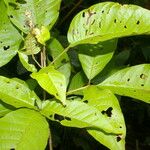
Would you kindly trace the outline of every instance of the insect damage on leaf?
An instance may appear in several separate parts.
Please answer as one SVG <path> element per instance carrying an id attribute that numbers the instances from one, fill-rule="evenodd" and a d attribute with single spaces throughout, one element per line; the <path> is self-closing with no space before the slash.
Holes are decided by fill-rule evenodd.
<path id="1" fill-rule="evenodd" d="M 110 107 L 106 110 L 104 110 L 100 112 L 104 115 L 105 114 L 109 117 L 113 116 L 112 115 L 112 111 L 113 109 L 114 108 Z"/>

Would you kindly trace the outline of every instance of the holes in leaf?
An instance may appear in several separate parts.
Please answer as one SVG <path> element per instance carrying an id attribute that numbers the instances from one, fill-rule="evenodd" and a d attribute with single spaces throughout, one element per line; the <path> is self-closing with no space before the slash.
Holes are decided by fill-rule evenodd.
<path id="1" fill-rule="evenodd" d="M 10 150 L 15 150 L 15 148 L 11 148 Z"/>
<path id="2" fill-rule="evenodd" d="M 56 114 L 54 114 L 54 119 L 60 121 L 64 120 L 64 117 L 60 115 Z"/>
<path id="3" fill-rule="evenodd" d="M 15 88 L 18 89 L 20 88 L 17 84 Z"/>
<path id="4" fill-rule="evenodd" d="M 11 81 L 6 81 L 7 84 L 11 83 L 9 82 Z"/>
<path id="5" fill-rule="evenodd" d="M 65 117 L 66 120 L 71 121 L 71 118 L 67 117 Z"/>
<path id="6" fill-rule="evenodd" d="M 116 139 L 118 143 L 121 139 L 121 136 L 119 134 L 116 138 Z"/>
<path id="7" fill-rule="evenodd" d="M 114 19 L 114 23 L 118 22 L 116 21 L 118 20 Z"/>
<path id="8" fill-rule="evenodd" d="M 104 13 L 104 10 L 102 10 L 102 13 Z"/>
<path id="9" fill-rule="evenodd" d="M 141 84 L 141 86 L 144 86 L 144 84 Z"/>
<path id="10" fill-rule="evenodd" d="M 48 116 L 51 118 L 54 116 L 52 115 Z"/>
<path id="11" fill-rule="evenodd" d="M 142 79 L 146 79 L 148 77 L 144 74 L 141 74 L 140 77 Z"/>
<path id="12" fill-rule="evenodd" d="M 130 78 L 128 78 L 127 80 L 129 83 L 130 79 Z"/>
<path id="13" fill-rule="evenodd" d="M 4 42 L 0 41 L 1 44 Z"/>
<path id="14" fill-rule="evenodd" d="M 122 126 L 118 127 L 121 128 L 122 128 Z"/>
<path id="15" fill-rule="evenodd" d="M 85 12 L 83 12 L 82 15 L 82 17 L 85 17 Z"/>
<path id="16" fill-rule="evenodd" d="M 87 103 L 88 103 L 88 100 L 85 100 L 82 102 Z"/>
<path id="17" fill-rule="evenodd" d="M 25 4 L 28 3 L 24 0 L 16 0 L 16 2 L 21 4 Z"/>
<path id="18" fill-rule="evenodd" d="M 140 23 L 139 19 L 136 24 L 139 25 Z"/>
<path id="19" fill-rule="evenodd" d="M 11 18 L 13 18 L 13 15 L 8 16 Z"/>
<path id="20" fill-rule="evenodd" d="M 7 50 L 11 47 L 9 46 L 3 46 L 4 51 L 5 50 Z"/>
<path id="21" fill-rule="evenodd" d="M 99 22 L 99 28 L 101 28 L 101 22 Z"/>
<path id="22" fill-rule="evenodd" d="M 59 96 L 57 92 L 56 95 L 57 96 Z"/>
<path id="23" fill-rule="evenodd" d="M 108 117 L 110 117 L 112 116 L 112 112 L 113 108 L 111 107 L 110 107 L 106 110 L 104 110 L 101 112 L 104 116 L 105 113 Z"/>
<path id="24" fill-rule="evenodd" d="M 126 29 L 127 27 L 125 24 L 124 28 Z"/>

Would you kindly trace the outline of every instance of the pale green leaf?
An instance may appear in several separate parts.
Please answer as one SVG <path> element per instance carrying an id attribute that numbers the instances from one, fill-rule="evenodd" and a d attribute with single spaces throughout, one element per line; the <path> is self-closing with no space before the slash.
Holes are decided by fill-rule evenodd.
<path id="1" fill-rule="evenodd" d="M 46 120 L 41 114 L 36 111 L 28 109 L 19 109 L 17 110 L 12 112 L 6 115 L 2 118 L 0 120 L 0 149 L 3 150 L 8 150 L 12 149 L 19 150 L 44 150 L 46 147 L 49 134 L 49 129 L 48 124 Z"/>
<path id="2" fill-rule="evenodd" d="M 42 68 L 39 72 L 35 73 L 32 73 L 31 76 L 33 79 L 36 79 L 40 86 L 50 94 L 54 95 L 57 99 L 59 99 L 65 106 L 66 102 L 65 104 L 66 96 L 66 80 L 65 76 L 61 73 L 59 71 L 55 70 L 53 66 L 47 66 L 49 67 Z"/>
<path id="3" fill-rule="evenodd" d="M 96 130 L 92 128 L 87 128 L 87 130 L 94 138 L 107 147 L 112 150 L 121 150 L 125 149 L 125 141 L 126 129 L 124 120 L 123 115 L 120 108 L 119 103 L 117 99 L 111 91 L 107 90 L 103 90 L 95 86 L 90 86 L 90 87 L 84 90 L 84 97 L 83 101 L 87 103 L 89 104 L 87 105 L 93 106 L 99 110 L 102 114 L 109 118 L 110 124 L 112 124 L 115 128 L 122 129 L 121 131 L 122 131 L 119 135 L 117 134 L 105 134 L 107 133 L 100 131 L 102 130 Z"/>
<path id="4" fill-rule="evenodd" d="M 43 26 L 45 26 L 49 28 L 47 29 L 51 29 L 58 17 L 61 0 L 28 0 L 21 2 L 23 1 L 9 0 L 4 0 L 8 9 L 8 15 L 12 18 L 10 18 L 13 23 L 21 30 L 26 33 L 31 30 L 31 28 L 35 27 L 35 26 L 39 28 L 39 29 Z"/>
<path id="5" fill-rule="evenodd" d="M 1 76 L 0 77 L 0 99 L 4 102 L 13 106 L 17 108 L 22 107 L 36 108 L 37 103 L 40 103 L 40 101 L 36 94 L 28 88 L 26 84 L 20 83 L 22 82 L 15 80 L 17 79 L 11 79 Z M 38 107 L 40 107 L 39 105 Z"/>
<path id="6" fill-rule="evenodd" d="M 7 15 L 7 10 L 4 4 L 3 0 L 1 0 L 0 3 L 0 8 L 1 6 L 0 11 L 0 67 L 6 64 L 16 55 L 19 48 L 19 46 L 21 42 L 22 38 L 18 31 L 17 30 L 11 23 L 9 20 L 8 16 Z"/>
<path id="7" fill-rule="evenodd" d="M 37 71 L 36 67 L 32 64 L 29 64 L 29 60 L 27 55 L 23 53 L 19 52 L 18 53 L 20 61 L 22 64 L 28 71 L 35 72 Z"/>
<path id="8" fill-rule="evenodd" d="M 80 12 L 75 16 L 70 25 L 70 27 L 68 33 L 68 39 L 69 43 L 73 46 L 83 43 L 89 43 L 94 44 L 100 42 L 98 41 L 103 41 L 115 38 L 134 35 L 145 34 L 150 34 L 150 11 L 139 6 L 133 5 L 122 5 L 118 3 L 112 2 L 105 2 L 97 4 L 96 4 L 87 9 L 84 10 Z"/>
<path id="9" fill-rule="evenodd" d="M 93 127 L 93 128 L 102 130 L 108 133 L 118 134 L 122 133 L 122 129 L 118 128 L 116 128 L 116 124 L 114 127 L 112 124 L 111 125 L 108 117 L 104 115 L 96 108 L 78 100 L 79 99 L 75 100 L 75 98 L 73 101 L 69 100 L 66 100 L 66 107 L 65 107 L 60 103 L 55 100 L 51 100 L 51 101 L 48 100 L 43 104 L 41 112 L 42 114 L 49 118 L 54 115 L 54 119 L 57 120 L 57 115 L 63 116 L 64 118 L 60 120 L 60 123 L 63 125 L 68 126 L 81 128 L 88 127 Z"/>
<path id="10" fill-rule="evenodd" d="M 141 100 L 145 102 L 150 103 L 150 64 L 143 64 L 135 66 L 134 66 L 123 69 L 115 73 L 109 77 L 97 86 L 101 87 L 99 88 L 104 88 L 109 89 L 115 93 L 116 94 L 124 96 L 127 96 Z"/>

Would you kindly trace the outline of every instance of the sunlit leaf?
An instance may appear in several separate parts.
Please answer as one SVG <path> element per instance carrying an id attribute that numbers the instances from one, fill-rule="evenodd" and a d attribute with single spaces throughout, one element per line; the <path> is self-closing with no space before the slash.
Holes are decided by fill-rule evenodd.
<path id="1" fill-rule="evenodd" d="M 148 64 L 142 64 L 140 65 L 129 67 L 125 69 L 119 71 L 115 73 L 109 77 L 101 83 L 98 86 L 102 88 L 110 89 L 112 91 L 116 94 L 118 94 L 124 96 L 128 96 L 141 100 L 145 102 L 150 103 L 150 65 Z"/>
<path id="2" fill-rule="evenodd" d="M 9 20 L 8 16 L 7 15 L 7 10 L 5 6 L 3 1 L 1 0 L 0 3 L 0 8 L 1 6 L 0 11 L 0 67 L 6 64 L 16 55 L 19 48 L 19 46 L 21 42 L 22 38 L 18 31 L 17 30 L 11 23 Z"/>
<path id="3" fill-rule="evenodd" d="M 59 13 L 59 9 L 61 1 L 62 0 L 26 0 L 22 1 L 10 0 L 4 0 L 8 9 L 8 15 L 9 15 L 12 22 L 21 30 L 26 33 L 28 33 L 28 30 L 29 32 L 31 28 L 38 27 L 39 29 L 43 26 L 45 26 L 49 28 L 47 29 L 51 29 L 58 17 Z"/>
<path id="4" fill-rule="evenodd" d="M 29 64 L 28 56 L 26 54 L 19 52 L 18 53 L 20 61 L 22 64 L 28 71 L 35 72 L 37 71 L 36 67 L 32 64 Z"/>
<path id="5" fill-rule="evenodd" d="M 118 3 L 112 2 L 105 2 L 97 4 L 96 4 L 87 9 L 86 9 L 82 11 L 76 15 L 71 23 L 68 33 L 68 40 L 70 44 L 74 46 L 75 45 L 86 43 L 92 43 L 94 44 L 100 42 L 98 41 L 103 41 L 115 38 L 134 35 L 145 34 L 150 34 L 150 11 L 139 6 L 133 5 L 122 5 Z"/>
<path id="6" fill-rule="evenodd" d="M 24 84 L 19 81 L 15 79 L 11 79 L 1 76 L 0 77 L 0 99 L 4 102 L 13 106 L 17 108 L 19 107 L 23 107 L 36 108 L 37 102 L 38 104 L 39 99 L 34 92 L 29 89 L 26 84 Z M 40 107 L 39 105 L 38 107 Z"/>
<path id="7" fill-rule="evenodd" d="M 0 149 L 3 150 L 9 150 L 13 149 L 18 150 L 32 149 L 33 150 L 44 150 L 47 144 L 47 143 L 49 132 L 48 124 L 46 120 L 41 114 L 36 111 L 28 109 L 21 109 L 11 112 L 0 119 Z"/>
<path id="8" fill-rule="evenodd" d="M 103 115 L 109 118 L 110 124 L 111 124 L 116 128 L 121 129 L 122 132 L 118 135 L 119 134 L 107 134 L 104 132 L 100 130 L 97 130 L 93 128 L 87 128 L 87 130 L 94 138 L 107 147 L 112 150 L 121 150 L 125 149 L 125 141 L 126 129 L 124 120 L 123 115 L 120 108 L 119 103 L 117 99 L 112 92 L 108 90 L 104 90 L 100 89 L 95 86 L 90 86 L 90 87 L 84 90 L 84 97 L 83 101 L 87 103 L 88 105 L 93 106 L 99 110 Z"/>
<path id="9" fill-rule="evenodd" d="M 88 127 L 102 130 L 108 133 L 111 133 L 118 134 L 122 133 L 122 129 L 118 128 L 116 128 L 116 125 L 114 126 L 110 123 L 109 118 L 101 113 L 98 109 L 83 102 L 79 101 L 79 99 L 75 100 L 75 98 L 73 101 L 69 100 L 66 100 L 66 107 L 65 107 L 60 103 L 55 100 L 48 100 L 45 102 L 44 103 L 41 112 L 44 115 L 49 118 L 52 116 L 53 116 L 55 121 L 59 120 L 62 125 L 68 126 L 81 128 Z"/>
<path id="10" fill-rule="evenodd" d="M 65 104 L 66 96 L 66 80 L 65 76 L 61 73 L 59 71 L 55 70 L 53 66 L 47 66 L 49 67 L 42 68 L 39 72 L 35 73 L 32 73 L 31 77 L 34 79 L 36 79 L 40 86 L 50 94 L 54 95 L 57 99 L 59 99 L 65 106 L 66 102 Z"/>

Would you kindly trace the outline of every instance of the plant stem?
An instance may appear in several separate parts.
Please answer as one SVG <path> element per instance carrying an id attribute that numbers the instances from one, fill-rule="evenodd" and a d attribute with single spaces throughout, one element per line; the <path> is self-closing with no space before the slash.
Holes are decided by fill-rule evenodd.
<path id="1" fill-rule="evenodd" d="M 57 56 L 51 63 L 51 65 L 54 64 L 55 61 L 57 60 L 65 53 L 70 49 L 70 46 L 68 46 L 68 47 L 64 49 L 64 51 Z"/>
<path id="2" fill-rule="evenodd" d="M 39 63 L 35 58 L 33 52 L 32 54 L 32 58 L 39 67 L 42 68 L 42 67 Z"/>
<path id="3" fill-rule="evenodd" d="M 68 95 L 75 92 L 88 88 L 90 85 L 88 85 L 74 90 L 68 91 L 66 94 Z"/>
<path id="4" fill-rule="evenodd" d="M 50 128 L 49 129 L 49 150 L 53 150 L 52 143 L 52 136 Z"/>
<path id="5" fill-rule="evenodd" d="M 63 23 L 63 21 L 64 23 L 67 19 L 76 9 L 82 2 L 84 0 L 79 0 L 77 4 L 76 2 L 76 4 L 68 13 L 60 23 L 59 25 L 60 27 Z"/>

